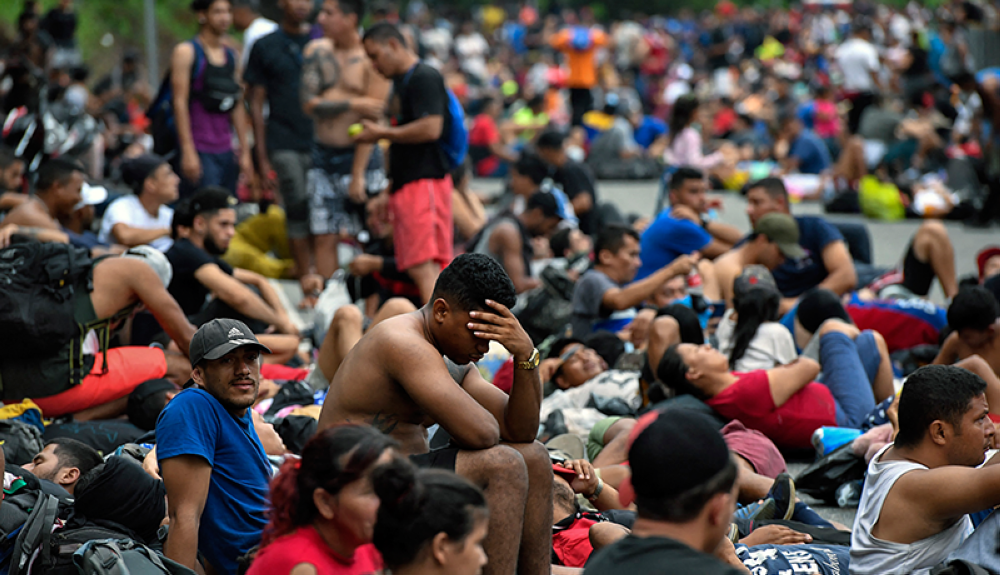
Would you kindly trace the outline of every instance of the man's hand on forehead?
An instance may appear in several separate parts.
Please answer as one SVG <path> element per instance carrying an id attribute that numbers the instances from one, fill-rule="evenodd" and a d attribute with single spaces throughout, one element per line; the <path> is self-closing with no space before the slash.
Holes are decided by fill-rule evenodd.
<path id="1" fill-rule="evenodd" d="M 505 347 L 514 357 L 516 361 L 526 361 L 532 353 L 534 346 L 530 338 L 512 312 L 504 305 L 491 300 L 486 300 L 486 305 L 491 309 L 469 312 L 472 321 L 467 324 L 468 329 L 472 330 L 475 336 L 481 339 L 496 341 Z"/>

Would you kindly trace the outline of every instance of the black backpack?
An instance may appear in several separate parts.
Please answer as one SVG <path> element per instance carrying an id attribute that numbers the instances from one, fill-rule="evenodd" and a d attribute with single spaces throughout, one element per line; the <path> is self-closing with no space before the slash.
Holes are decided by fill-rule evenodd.
<path id="1" fill-rule="evenodd" d="M 110 522 L 71 519 L 63 527 L 53 530 L 60 515 L 60 502 L 55 496 L 41 493 L 31 513 L 15 540 L 9 566 L 9 575 L 77 575 L 78 570 L 73 561 L 74 554 L 89 541 L 104 539 L 133 539 L 134 535 L 126 528 Z"/>
<path id="2" fill-rule="evenodd" d="M 60 243 L 25 242 L 14 244 L 0 251 L 0 325 L 5 326 L 0 332 L 0 349 L 8 356 L 34 356 L 56 351 L 81 331 L 75 320 L 74 299 L 79 289 L 88 294 L 92 288 L 90 280 L 93 263 L 86 249 Z"/>
<path id="3" fill-rule="evenodd" d="M 93 368 L 95 357 L 83 353 L 84 339 L 90 330 L 97 330 L 101 353 L 110 347 L 111 326 L 130 315 L 137 304 L 124 308 L 110 318 L 92 319 L 93 309 L 89 299 L 93 286 L 92 268 L 100 259 L 91 259 L 86 249 L 60 243 L 31 242 L 13 244 L 0 250 L 0 325 L 5 326 L 0 332 L 0 395 L 2 399 L 18 401 L 28 397 L 48 397 L 80 384 Z M 101 373 L 107 372 L 107 357 L 105 353 Z"/>
<path id="4" fill-rule="evenodd" d="M 150 548 L 128 539 L 103 539 L 89 541 L 73 554 L 73 560 L 80 575 L 194 575 L 195 572 L 184 566 L 158 554 Z"/>

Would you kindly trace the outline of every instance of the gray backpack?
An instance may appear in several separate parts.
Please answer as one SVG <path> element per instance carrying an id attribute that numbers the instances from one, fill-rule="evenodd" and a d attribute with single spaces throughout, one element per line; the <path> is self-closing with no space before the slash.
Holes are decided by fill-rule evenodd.
<path id="1" fill-rule="evenodd" d="M 129 539 L 101 539 L 87 542 L 73 554 L 73 562 L 81 575 L 195 575 L 194 571 L 167 558 L 161 556 L 148 547 Z"/>

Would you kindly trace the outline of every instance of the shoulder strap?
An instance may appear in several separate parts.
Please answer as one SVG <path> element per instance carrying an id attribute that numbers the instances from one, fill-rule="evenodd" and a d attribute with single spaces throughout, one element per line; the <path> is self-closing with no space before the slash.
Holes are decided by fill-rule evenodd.
<path id="1" fill-rule="evenodd" d="M 195 56 L 191 70 L 191 84 L 203 73 L 207 63 L 207 57 L 201 44 L 196 37 L 189 40 L 193 47 Z M 191 88 L 189 85 L 189 91 Z"/>
<path id="2" fill-rule="evenodd" d="M 57 516 L 58 508 L 58 499 L 54 496 L 40 492 L 32 512 L 18 536 L 15 543 L 14 556 L 12 556 L 9 574 L 14 575 L 22 574 L 35 549 L 40 545 L 43 564 L 47 564 L 50 556 L 50 535 Z"/>

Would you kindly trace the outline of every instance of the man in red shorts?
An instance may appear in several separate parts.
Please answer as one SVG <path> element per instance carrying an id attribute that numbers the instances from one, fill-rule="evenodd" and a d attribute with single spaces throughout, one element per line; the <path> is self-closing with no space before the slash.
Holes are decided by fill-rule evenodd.
<path id="1" fill-rule="evenodd" d="M 448 118 L 448 95 L 441 73 L 424 63 L 409 49 L 397 26 L 384 22 L 373 25 L 364 35 L 364 47 L 376 70 L 394 83 L 388 106 L 391 127 L 367 120 L 363 121 L 364 131 L 355 138 L 356 143 L 375 143 L 381 140 L 390 140 L 388 208 L 393 222 L 395 254 L 398 268 L 410 275 L 418 287 L 423 303 L 428 302 L 441 269 L 452 260 L 453 226 L 451 206 L 452 182 L 449 173 L 447 157 L 440 144 Z"/>
<path id="2" fill-rule="evenodd" d="M 74 413 L 79 420 L 110 418 L 124 413 L 130 392 L 146 380 L 166 377 L 182 383 L 190 376 L 191 366 L 187 357 L 158 348 L 132 346 L 116 347 L 100 353 L 99 330 L 90 333 L 82 346 L 86 365 L 92 360 L 92 368 L 79 385 L 68 386 L 63 371 L 57 368 L 67 358 L 61 352 L 48 361 L 25 363 L 9 357 L 0 362 L 0 376 L 4 381 L 3 396 L 4 401 L 17 401 L 30 396 L 48 418 Z M 172 274 L 172 268 L 163 254 L 148 246 L 130 248 L 123 256 L 99 260 L 93 267 L 93 291 L 76 304 L 75 320 L 82 325 L 93 325 L 100 320 L 109 320 L 108 328 L 112 333 L 120 327 L 129 312 L 140 304 L 149 310 L 186 356 L 195 331 L 166 287 Z"/>

